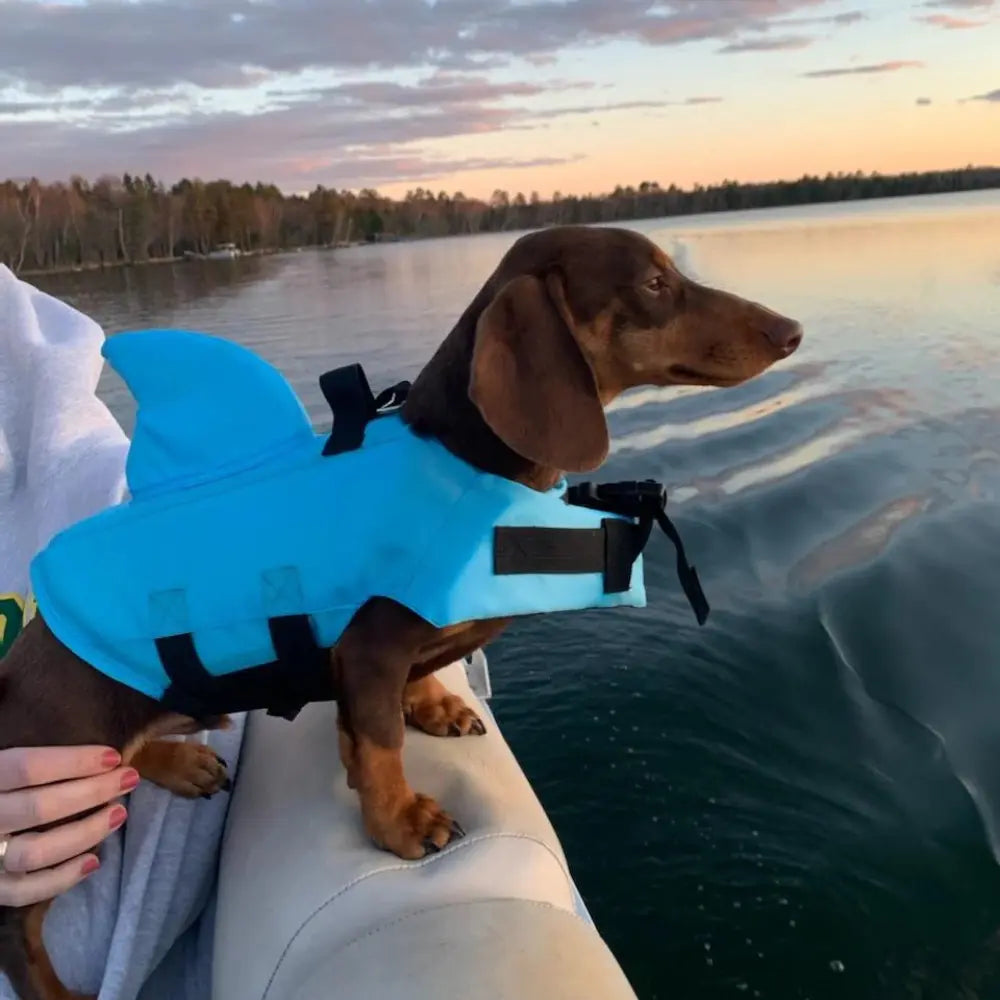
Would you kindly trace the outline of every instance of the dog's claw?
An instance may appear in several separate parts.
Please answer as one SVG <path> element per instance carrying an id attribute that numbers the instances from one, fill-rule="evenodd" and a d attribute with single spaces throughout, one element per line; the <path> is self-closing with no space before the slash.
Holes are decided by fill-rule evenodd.
<path id="1" fill-rule="evenodd" d="M 453 820 L 451 824 L 451 831 L 454 836 L 460 837 L 464 837 L 466 833 L 462 826 L 457 821 Z"/>
<path id="2" fill-rule="evenodd" d="M 474 718 L 470 727 L 470 732 L 476 735 L 485 735 L 487 730 L 483 722 L 478 718 Z"/>
<path id="3" fill-rule="evenodd" d="M 423 845 L 425 848 L 427 854 L 436 854 L 442 849 L 432 839 L 427 838 L 423 840 Z"/>
<path id="4" fill-rule="evenodd" d="M 207 800 L 212 798 L 212 793 L 202 793 L 200 797 Z"/>
<path id="5" fill-rule="evenodd" d="M 448 732 L 450 736 L 457 737 L 461 736 L 461 729 L 457 723 L 450 723 Z"/>
<path id="6" fill-rule="evenodd" d="M 232 792 L 233 784 L 231 778 L 227 777 L 225 781 L 221 786 L 221 790 L 227 792 Z"/>
<path id="7" fill-rule="evenodd" d="M 228 770 L 228 764 L 226 760 L 221 756 L 213 751 L 215 757 L 222 767 Z"/>

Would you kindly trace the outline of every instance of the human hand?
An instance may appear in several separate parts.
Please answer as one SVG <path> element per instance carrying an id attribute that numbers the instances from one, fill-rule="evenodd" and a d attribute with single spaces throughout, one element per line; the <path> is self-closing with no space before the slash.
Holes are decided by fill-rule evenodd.
<path id="1" fill-rule="evenodd" d="M 99 745 L 0 749 L 0 906 L 23 906 L 50 899 L 68 890 L 100 867 L 93 849 L 126 821 L 127 812 L 123 805 L 111 803 L 138 785 L 140 775 L 132 768 L 122 766 L 119 752 Z M 42 832 L 23 832 L 107 804 L 93 814 Z"/>

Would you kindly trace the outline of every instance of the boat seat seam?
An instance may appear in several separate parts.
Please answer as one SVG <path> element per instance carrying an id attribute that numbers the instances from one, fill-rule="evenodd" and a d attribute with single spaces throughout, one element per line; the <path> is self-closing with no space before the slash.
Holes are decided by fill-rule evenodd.
<path id="1" fill-rule="evenodd" d="M 266 1000 L 277 975 L 285 959 L 302 932 L 321 912 L 362 882 L 379 875 L 391 872 L 415 870 L 435 863 L 445 858 L 484 842 L 504 839 L 529 841 L 539 846 L 552 857 L 562 872 L 568 884 L 572 884 L 571 876 L 562 858 L 544 841 L 534 835 L 522 833 L 490 833 L 467 838 L 450 845 L 438 853 L 417 861 L 384 866 L 359 875 L 338 889 L 333 895 L 318 906 L 306 917 L 292 935 L 278 958 L 262 995 L 262 1000 Z"/>

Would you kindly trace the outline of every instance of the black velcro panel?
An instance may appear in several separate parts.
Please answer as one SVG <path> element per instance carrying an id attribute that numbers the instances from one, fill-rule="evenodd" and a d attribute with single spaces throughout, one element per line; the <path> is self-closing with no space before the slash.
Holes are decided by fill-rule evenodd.
<path id="1" fill-rule="evenodd" d="M 499 575 L 532 574 L 570 574 L 603 572 L 605 567 L 605 532 L 602 528 L 590 529 L 528 527 L 497 527 L 494 531 L 494 574 Z"/>
<path id="2" fill-rule="evenodd" d="M 640 527 L 628 520 L 609 518 L 603 520 L 600 528 L 587 529 L 528 527 L 497 527 L 494 532 L 494 571 L 495 575 L 602 573 L 604 593 L 620 593 L 630 589 L 633 564 L 649 533 L 648 525 Z"/>

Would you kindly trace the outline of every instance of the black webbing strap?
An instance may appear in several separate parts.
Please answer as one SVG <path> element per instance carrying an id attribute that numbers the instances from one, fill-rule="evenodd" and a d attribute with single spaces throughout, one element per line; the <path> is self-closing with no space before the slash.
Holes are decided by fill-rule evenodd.
<path id="1" fill-rule="evenodd" d="M 333 672 L 327 655 L 316 641 L 307 615 L 288 615 L 269 618 L 268 625 L 277 660 L 249 668 L 220 675 L 211 674 L 204 666 L 196 650 L 192 634 L 186 633 L 157 638 L 155 642 L 161 663 L 171 682 L 162 699 L 165 707 L 196 718 L 266 708 L 269 714 L 293 720 L 305 705 L 317 701 L 329 701 L 335 698 Z"/>
<path id="2" fill-rule="evenodd" d="M 320 387 L 333 413 L 333 424 L 331 434 L 324 446 L 323 455 L 328 456 L 359 448 L 363 442 L 366 426 L 371 420 L 397 409 L 405 400 L 411 384 L 404 380 L 380 393 L 377 397 L 373 395 L 361 364 L 353 364 L 326 372 L 319 379 Z"/>
<path id="3" fill-rule="evenodd" d="M 697 618 L 699 625 L 703 625 L 707 619 L 710 612 L 710 607 L 697 575 L 696 569 L 688 562 L 683 543 L 675 526 L 663 510 L 658 510 L 654 516 L 658 525 L 674 546 L 676 551 L 676 571 L 683 590 Z"/>
<path id="4" fill-rule="evenodd" d="M 683 591 L 700 625 L 704 624 L 710 612 L 710 607 L 699 580 L 696 570 L 688 561 L 681 537 L 665 511 L 667 499 L 666 490 L 661 484 L 653 480 L 600 484 L 585 482 L 572 486 L 567 490 L 566 499 L 569 503 L 638 519 L 636 540 L 638 545 L 633 560 L 639 555 L 648 540 L 654 521 L 674 545 L 676 552 L 676 571 Z"/>
<path id="5" fill-rule="evenodd" d="M 193 636 L 188 633 L 155 638 L 155 643 L 161 663 L 171 682 L 164 696 L 164 701 L 168 707 L 184 714 L 199 718 L 215 714 L 201 696 L 207 684 L 211 685 L 214 677 L 206 671 L 194 645 Z"/>
<path id="6" fill-rule="evenodd" d="M 282 678 L 268 701 L 268 714 L 294 719 L 304 706 L 314 701 L 330 700 L 333 696 L 333 671 L 329 655 L 317 644 L 309 618 L 305 613 L 270 617 L 268 624 Z"/>
<path id="7" fill-rule="evenodd" d="M 658 524 L 674 545 L 677 553 L 677 573 L 683 590 L 701 626 L 706 621 L 710 610 L 695 569 L 688 562 L 680 536 L 665 513 L 666 493 L 661 484 L 649 480 L 596 485 L 588 482 L 568 488 L 565 502 L 620 515 L 602 520 L 600 528 L 497 527 L 494 532 L 494 572 L 499 575 L 535 573 L 550 574 L 603 573 L 604 593 L 619 593 L 629 590 L 634 562 L 647 544 L 654 523 Z"/>

